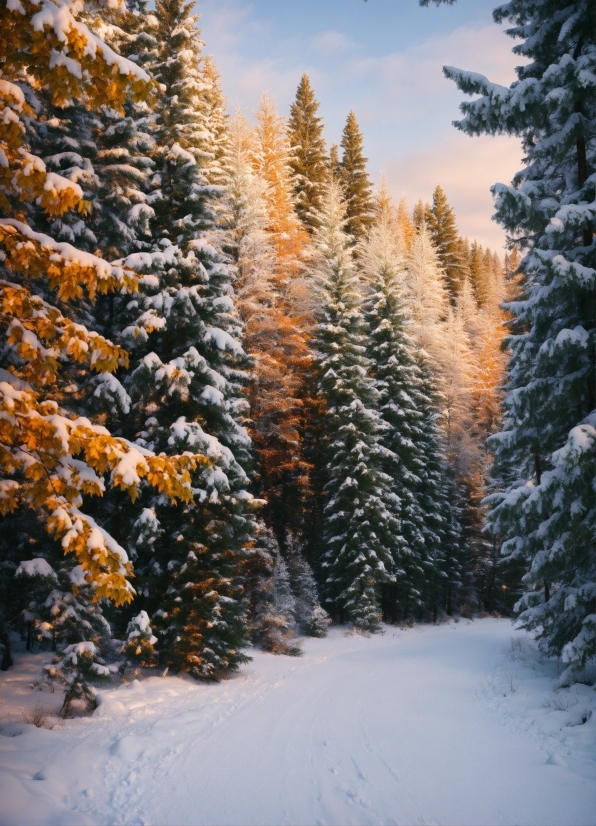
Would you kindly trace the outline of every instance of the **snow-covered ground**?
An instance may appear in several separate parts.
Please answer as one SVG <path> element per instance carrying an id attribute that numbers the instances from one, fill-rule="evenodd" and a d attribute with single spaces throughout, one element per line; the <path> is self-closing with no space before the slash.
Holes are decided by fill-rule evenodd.
<path id="1" fill-rule="evenodd" d="M 596 689 L 581 685 L 553 693 L 556 663 L 540 661 L 529 638 L 505 620 L 485 619 L 403 630 L 387 628 L 385 634 L 367 638 L 335 628 L 327 639 L 307 639 L 301 659 L 253 652 L 254 661 L 233 678 L 218 685 L 201 685 L 183 679 L 154 677 L 104 692 L 94 717 L 70 720 L 51 730 L 22 723 L 22 711 L 40 702 L 58 708 L 60 696 L 32 691 L 27 687 L 49 655 L 20 655 L 16 667 L 0 676 L 0 824 L 50 824 L 596 824 L 596 713 Z"/>

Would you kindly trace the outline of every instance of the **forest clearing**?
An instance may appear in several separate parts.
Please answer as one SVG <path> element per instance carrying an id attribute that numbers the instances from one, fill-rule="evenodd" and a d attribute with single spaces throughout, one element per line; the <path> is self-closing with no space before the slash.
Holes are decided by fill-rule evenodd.
<path id="1" fill-rule="evenodd" d="M 593 753 L 596 714 L 584 725 L 579 721 L 596 709 L 594 691 L 585 685 L 552 695 L 556 663 L 542 660 L 527 634 L 513 632 L 507 620 L 484 619 L 402 630 L 387 626 L 381 636 L 365 637 L 336 629 L 325 639 L 309 639 L 302 658 L 279 658 L 254 650 L 254 661 L 234 677 L 215 686 L 154 677 L 105 691 L 93 716 L 61 723 L 55 717 L 47 722 L 59 727 L 50 731 L 24 724 L 16 712 L 36 667 L 25 658 L 13 677 L 14 724 L 0 733 L 0 795 L 4 803 L 0 824 L 43 824 L 329 824 L 588 824 L 596 822 L 593 805 L 596 788 Z M 34 692 L 35 699 L 57 710 L 60 700 L 53 694 Z"/>

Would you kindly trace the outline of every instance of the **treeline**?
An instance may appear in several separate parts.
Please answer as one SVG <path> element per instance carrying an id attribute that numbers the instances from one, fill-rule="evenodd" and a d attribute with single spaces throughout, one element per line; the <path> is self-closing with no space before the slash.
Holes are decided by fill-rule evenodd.
<path id="1" fill-rule="evenodd" d="M 247 640 L 279 653 L 299 653 L 296 634 L 324 635 L 331 618 L 372 632 L 384 621 L 437 620 L 446 614 L 509 610 L 515 572 L 498 566 L 498 538 L 482 533 L 489 457 L 484 441 L 499 428 L 499 390 L 504 370 L 502 298 L 516 286 L 517 263 L 461 238 L 445 193 L 437 186 L 431 204 L 394 205 L 384 186 L 374 194 L 356 116 L 350 112 L 339 146 L 326 147 L 315 95 L 305 74 L 286 122 L 264 95 L 253 127 L 240 115 L 229 119 L 214 62 L 203 54 L 197 19 L 183 0 L 158 0 L 153 11 L 137 0 L 100 16 L 37 18 L 35 3 L 8 13 L 0 102 L 6 115 L 0 134 L 6 165 L 0 168 L 2 206 L 11 218 L 0 220 L 2 313 L 1 428 L 0 642 L 4 668 L 10 666 L 10 629 L 57 654 L 48 674 L 66 685 L 65 711 L 73 699 L 94 700 L 89 684 L 134 663 L 186 671 L 198 678 L 216 679 L 240 666 Z M 35 30 L 39 49 L 32 57 L 24 42 Z"/>

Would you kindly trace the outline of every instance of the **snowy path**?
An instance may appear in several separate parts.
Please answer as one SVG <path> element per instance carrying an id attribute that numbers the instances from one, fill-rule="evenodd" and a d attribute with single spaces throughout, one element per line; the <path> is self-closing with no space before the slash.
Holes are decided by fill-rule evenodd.
<path id="1" fill-rule="evenodd" d="M 0 801 L 21 801 L 15 809 L 0 802 L 0 823 L 242 824 L 596 824 L 596 782 L 585 762 L 578 769 L 565 765 L 548 765 L 544 741 L 500 713 L 494 690 L 496 667 L 504 662 L 503 650 L 513 633 L 507 621 L 485 620 L 405 631 L 388 630 L 385 635 L 367 639 L 335 631 L 328 640 L 307 640 L 304 657 L 295 660 L 256 653 L 254 662 L 233 679 L 217 686 L 198 686 L 179 680 L 154 679 L 112 691 L 92 720 L 71 721 L 60 731 L 28 729 L 16 738 L 0 737 L 0 767 L 14 767 L 0 777 Z M 39 813 L 22 819 L 27 811 Z"/>

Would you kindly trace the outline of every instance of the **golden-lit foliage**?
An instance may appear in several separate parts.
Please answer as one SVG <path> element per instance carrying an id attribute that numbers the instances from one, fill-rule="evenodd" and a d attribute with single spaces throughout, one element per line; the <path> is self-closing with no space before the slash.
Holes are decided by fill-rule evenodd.
<path id="1" fill-rule="evenodd" d="M 270 522 L 281 541 L 284 529 L 290 526 L 291 518 L 299 519 L 309 491 L 309 466 L 304 457 L 303 443 L 308 401 L 307 383 L 311 368 L 311 356 L 308 343 L 311 293 L 303 277 L 309 235 L 295 214 L 292 182 L 287 163 L 289 148 L 283 119 L 278 116 L 270 97 L 263 96 L 257 116 L 257 128 L 251 131 L 238 116 L 233 126 L 233 151 L 245 155 L 262 184 L 262 193 L 266 215 L 265 235 L 269 249 L 266 266 L 247 267 L 239 260 L 238 308 L 245 322 L 245 348 L 254 360 L 254 379 L 249 388 L 251 415 L 250 433 L 258 460 L 262 494 L 267 499 Z"/>
<path id="2" fill-rule="evenodd" d="M 66 418 L 55 401 L 41 401 L 38 394 L 17 378 L 7 373 L 0 382 L 0 471 L 4 480 L 0 484 L 0 512 L 5 514 L 21 506 L 44 508 L 49 514 L 47 529 L 61 540 L 65 553 L 74 553 L 87 575 L 88 582 L 94 582 L 96 598 L 109 597 L 118 603 L 130 599 L 130 589 L 124 577 L 132 572 L 121 548 L 89 518 L 79 511 L 83 495 L 102 495 L 105 486 L 102 476 L 111 471 L 113 485 L 128 492 L 134 501 L 141 479 L 145 479 L 159 491 L 174 501 L 192 499 L 189 470 L 205 458 L 192 456 L 176 457 L 156 456 L 133 445 L 125 440 L 112 437 L 105 428 L 92 424 L 87 418 Z"/>
<path id="3" fill-rule="evenodd" d="M 152 86 L 143 70 L 116 54 L 83 23 L 75 18 L 83 6 L 82 2 L 63 0 L 58 4 L 48 0 L 33 2 L 29 0 L 2 0 L 2 32 L 0 38 L 0 53 L 3 75 L 17 77 L 24 73 L 37 84 L 52 89 L 54 104 L 61 105 L 84 96 L 91 109 L 105 104 L 120 110 L 127 97 L 137 100 L 145 98 L 152 92 Z M 115 9 L 120 5 L 118 1 L 109 0 L 104 4 L 96 3 L 96 7 L 107 6 Z"/>
<path id="4" fill-rule="evenodd" d="M 395 222 L 402 234 L 407 252 L 411 250 L 412 243 L 416 232 L 416 228 L 410 216 L 410 212 L 404 195 L 398 205 L 395 216 Z"/>
<path id="5" fill-rule="evenodd" d="M 153 454 L 117 437 L 85 418 L 68 415 L 58 404 L 57 382 L 63 362 L 74 362 L 92 371 L 111 372 L 129 363 L 126 351 L 66 316 L 70 302 L 117 290 L 136 291 L 139 275 L 34 231 L 27 225 L 21 204 L 34 201 L 52 218 L 74 208 L 84 215 L 89 208 L 78 185 L 54 173 L 48 173 L 42 160 L 27 150 L 23 119 L 32 113 L 21 87 L 13 81 L 24 80 L 35 88 L 51 89 L 54 104 L 64 105 L 76 98 L 95 108 L 104 104 L 120 110 L 127 96 L 137 100 L 153 95 L 154 85 L 140 68 L 117 55 L 75 17 L 83 5 L 75 2 L 0 0 L 3 6 L 0 41 L 0 210 L 10 218 L 0 219 L 0 263 L 13 280 L 0 280 L 0 327 L 4 329 L 11 362 L 0 374 L 0 513 L 6 514 L 22 506 L 46 511 L 48 531 L 61 541 L 65 553 L 74 553 L 98 599 L 107 597 L 119 604 L 131 600 L 133 591 L 126 578 L 133 573 L 123 549 L 88 516 L 79 510 L 83 495 L 102 495 L 105 488 L 104 476 L 110 474 L 112 486 L 127 492 L 134 501 L 142 479 L 173 502 L 192 500 L 190 471 L 208 459 L 198 456 L 169 457 Z M 44 297 L 48 290 L 54 292 L 62 308 L 51 305 Z"/>
<path id="6" fill-rule="evenodd" d="M 295 213 L 292 182 L 288 159 L 290 149 L 284 120 L 277 114 L 274 103 L 268 94 L 264 94 L 261 98 L 260 107 L 256 114 L 257 119 L 252 154 L 254 169 L 267 184 L 265 197 L 269 216 L 269 231 L 276 250 L 277 258 L 279 262 L 279 276 L 284 282 L 297 274 L 309 239 L 307 232 Z"/>

